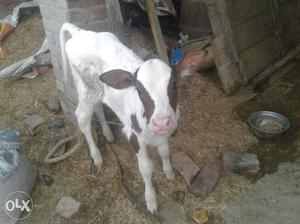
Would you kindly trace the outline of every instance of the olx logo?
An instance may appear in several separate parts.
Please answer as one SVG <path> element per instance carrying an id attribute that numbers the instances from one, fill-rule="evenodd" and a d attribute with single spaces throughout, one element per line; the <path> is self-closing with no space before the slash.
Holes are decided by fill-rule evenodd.
<path id="1" fill-rule="evenodd" d="M 6 214 L 11 218 L 15 220 L 21 220 L 26 218 L 31 214 L 33 207 L 33 201 L 30 196 L 26 193 L 21 191 L 15 191 L 8 195 L 5 201 L 4 202 L 4 209 Z M 22 213 L 22 217 L 20 219 L 20 217 Z"/>

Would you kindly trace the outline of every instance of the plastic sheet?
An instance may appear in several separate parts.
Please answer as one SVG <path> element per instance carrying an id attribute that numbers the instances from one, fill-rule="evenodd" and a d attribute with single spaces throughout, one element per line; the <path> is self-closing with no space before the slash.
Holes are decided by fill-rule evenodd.
<path id="1" fill-rule="evenodd" d="M 27 58 L 21 60 L 1 70 L 0 71 L 0 79 L 11 78 L 16 78 L 14 79 L 23 78 L 34 78 L 39 74 L 44 72 L 46 70 L 42 69 L 38 69 L 38 68 L 45 67 L 49 67 L 52 65 L 51 62 L 50 49 L 49 51 L 48 43 L 47 39 L 45 39 L 41 48 L 33 55 Z M 34 71 L 34 73 L 28 74 L 26 74 L 32 71 Z"/>
<path id="2" fill-rule="evenodd" d="M 0 20 L 0 59 L 4 59 L 7 58 L 8 54 L 6 49 L 1 46 L 1 41 L 12 32 L 12 30 L 16 27 L 19 22 L 20 16 L 20 11 L 25 9 L 34 7 L 38 7 L 38 1 L 36 0 L 32 0 L 34 1 L 25 2 L 19 5 L 14 8 L 12 14 L 9 15 L 3 19 Z"/>
<path id="3" fill-rule="evenodd" d="M 13 129 L 5 129 L 0 131 L 0 180 L 2 181 L 13 171 L 15 171 L 18 165 L 19 155 L 21 144 L 20 146 L 21 136 L 19 132 Z"/>

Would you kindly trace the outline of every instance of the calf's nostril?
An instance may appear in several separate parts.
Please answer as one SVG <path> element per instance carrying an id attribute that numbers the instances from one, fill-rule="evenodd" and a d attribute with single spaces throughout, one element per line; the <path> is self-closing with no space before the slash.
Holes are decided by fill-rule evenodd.
<path id="1" fill-rule="evenodd" d="M 171 122 L 171 119 L 169 117 L 166 124 L 168 126 L 170 126 Z"/>
<path id="2" fill-rule="evenodd" d="M 158 126 L 158 124 L 156 120 L 154 118 L 152 121 L 152 125 L 154 126 Z"/>

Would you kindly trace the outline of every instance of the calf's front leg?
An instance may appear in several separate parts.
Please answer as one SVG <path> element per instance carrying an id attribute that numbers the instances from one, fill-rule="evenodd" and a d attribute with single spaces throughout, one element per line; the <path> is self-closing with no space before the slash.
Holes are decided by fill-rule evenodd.
<path id="1" fill-rule="evenodd" d="M 148 211 L 152 213 L 153 214 L 157 214 L 157 204 L 156 193 L 153 187 L 152 182 L 153 163 L 148 154 L 146 146 L 140 139 L 139 142 L 137 138 L 133 133 L 133 136 L 131 136 L 130 142 L 136 152 L 137 157 L 138 161 L 139 170 L 143 178 L 145 186 L 145 199 L 147 206 Z"/>
<path id="2" fill-rule="evenodd" d="M 172 165 L 171 166 L 169 155 L 169 150 L 168 141 L 165 141 L 165 142 L 157 147 L 159 153 L 162 161 L 163 169 L 163 170 L 165 174 L 167 179 L 170 180 L 174 180 L 175 176 Z"/>

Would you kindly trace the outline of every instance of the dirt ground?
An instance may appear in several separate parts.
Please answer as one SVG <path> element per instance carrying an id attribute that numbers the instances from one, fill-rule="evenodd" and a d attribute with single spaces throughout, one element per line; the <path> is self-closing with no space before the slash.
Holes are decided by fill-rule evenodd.
<path id="1" fill-rule="evenodd" d="M 9 80 L 0 80 L 0 129 L 8 127 L 16 128 L 22 133 L 23 151 L 24 157 L 39 169 L 39 176 L 46 174 L 54 177 L 54 184 L 48 187 L 39 178 L 32 196 L 34 201 L 35 207 L 30 217 L 20 223 L 28 224 L 51 223 L 55 224 L 82 223 L 128 223 L 133 224 L 152 223 L 150 218 L 139 209 L 132 205 L 124 192 L 124 187 L 114 153 L 106 149 L 104 142 L 100 136 L 99 145 L 102 152 L 104 163 L 100 172 L 95 176 L 92 171 L 92 163 L 85 145 L 78 150 L 67 160 L 54 164 L 46 164 L 43 159 L 47 153 L 47 140 L 53 133 L 47 129 L 47 124 L 56 117 L 63 117 L 63 113 L 53 114 L 47 111 L 41 102 L 50 97 L 56 96 L 55 81 L 51 69 L 48 73 L 31 80 L 23 79 L 15 81 Z M 205 75 L 196 75 L 180 83 L 180 103 L 181 115 L 179 127 L 176 136 L 170 139 L 170 147 L 171 153 L 181 149 L 185 151 L 200 166 L 210 163 L 221 163 L 222 152 L 227 149 L 246 151 L 254 145 L 258 145 L 258 141 L 250 131 L 243 117 L 236 112 L 243 101 L 243 97 L 227 97 L 222 91 L 219 80 L 215 74 Z M 221 177 L 215 190 L 206 200 L 196 197 L 188 191 L 183 179 L 178 173 L 175 181 L 171 183 L 165 179 L 157 152 L 154 149 L 151 153 L 155 166 L 153 180 L 158 196 L 158 203 L 163 204 L 162 198 L 166 197 L 181 205 L 190 217 L 192 212 L 201 207 L 207 209 L 209 213 L 218 216 L 219 212 L 236 197 L 251 188 L 251 179 L 238 175 L 226 173 Z M 17 60 L 30 55 L 39 49 L 44 38 L 44 32 L 40 16 L 38 12 L 26 17 L 14 32 L 4 42 L 4 46 L 8 48 L 9 60 L 0 63 L 0 69 Z M 137 202 L 144 204 L 144 188 L 142 179 L 138 171 L 136 158 L 130 151 L 128 143 L 121 133 L 119 127 L 114 127 L 116 141 L 110 146 L 118 155 L 126 183 Z M 55 214 L 55 207 L 61 196 L 71 196 L 85 205 L 85 210 L 80 216 L 70 220 L 66 220 Z M 38 114 L 47 120 L 36 135 L 32 136 L 24 124 L 24 119 L 31 114 Z M 66 120 L 66 125 L 63 131 L 69 135 L 73 135 L 78 130 Z"/>

